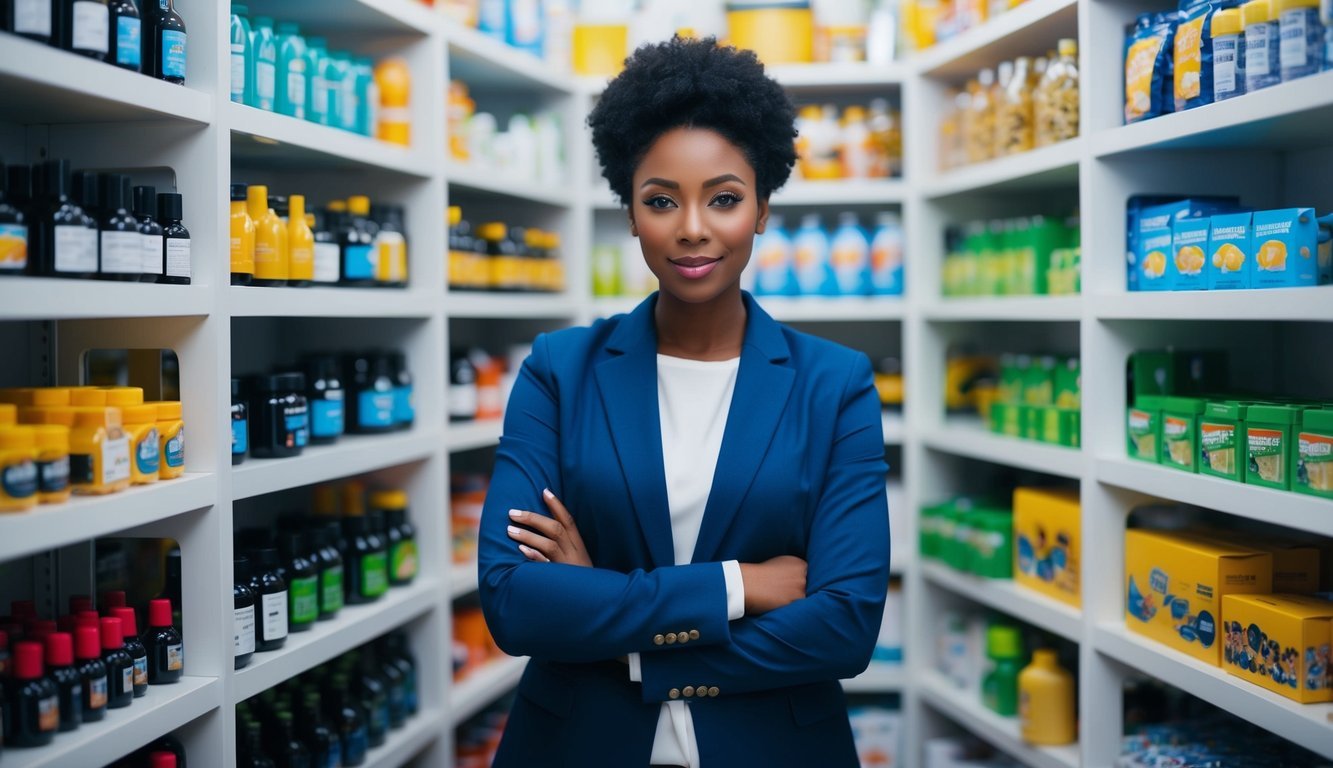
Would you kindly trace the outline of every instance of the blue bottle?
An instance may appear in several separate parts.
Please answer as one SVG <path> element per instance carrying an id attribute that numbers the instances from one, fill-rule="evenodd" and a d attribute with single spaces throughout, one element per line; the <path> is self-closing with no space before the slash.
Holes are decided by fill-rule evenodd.
<path id="1" fill-rule="evenodd" d="M 871 242 L 870 279 L 872 294 L 898 296 L 904 294 L 904 252 L 902 227 L 897 213 L 883 212 L 877 216 L 877 227 Z"/>
<path id="2" fill-rule="evenodd" d="M 801 225 L 794 236 L 794 272 L 798 295 L 836 295 L 837 285 L 830 268 L 830 240 L 822 226 L 818 214 L 808 214 L 802 217 Z"/>
<path id="3" fill-rule="evenodd" d="M 765 232 L 756 237 L 753 247 L 753 256 L 755 276 L 755 295 L 782 296 L 794 294 L 793 259 L 792 241 L 783 228 L 783 216 L 775 214 L 769 216 Z"/>
<path id="4" fill-rule="evenodd" d="M 251 44 L 253 60 L 254 79 L 253 100 L 249 105 L 268 111 L 274 111 L 276 104 L 277 43 L 273 27 L 273 18 L 257 16 L 254 20 Z"/>
<path id="5" fill-rule="evenodd" d="M 830 259 L 837 295 L 846 296 L 862 296 L 869 293 L 870 243 L 864 231 L 859 225 L 856 214 L 851 212 L 844 212 L 839 215 L 839 226 L 833 237 L 830 250 Z"/>
<path id="6" fill-rule="evenodd" d="M 299 26 L 293 23 L 285 22 L 277 25 L 277 66 L 275 72 L 275 83 L 276 87 L 275 110 L 281 114 L 303 119 L 307 117 L 307 64 L 305 40 L 299 35 Z"/>

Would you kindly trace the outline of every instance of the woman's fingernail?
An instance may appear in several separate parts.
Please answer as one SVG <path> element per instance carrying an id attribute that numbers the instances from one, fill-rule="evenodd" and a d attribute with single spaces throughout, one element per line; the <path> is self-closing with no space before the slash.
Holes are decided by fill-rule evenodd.
<path id="1" fill-rule="evenodd" d="M 525 545 L 521 544 L 519 546 L 520 551 L 526 554 L 530 554 L 534 551 Z"/>
<path id="2" fill-rule="evenodd" d="M 548 489 L 543 489 L 543 495 L 546 499 L 551 500 L 549 499 L 554 499 L 554 494 Z"/>
<path id="3" fill-rule="evenodd" d="M 524 511 L 516 509 L 510 509 L 509 514 L 510 518 L 515 520 L 522 519 L 526 513 Z"/>
<path id="4" fill-rule="evenodd" d="M 510 536 L 515 536 L 521 533 L 521 529 L 515 526 L 507 526 L 507 531 Z"/>

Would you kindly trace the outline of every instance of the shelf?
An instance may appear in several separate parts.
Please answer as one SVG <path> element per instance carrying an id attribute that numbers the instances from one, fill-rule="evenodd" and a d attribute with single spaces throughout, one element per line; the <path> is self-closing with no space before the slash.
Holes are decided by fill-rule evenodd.
<path id="1" fill-rule="evenodd" d="M 439 431 L 426 429 L 418 425 L 410 431 L 372 436 L 344 435 L 333 445 L 307 446 L 299 457 L 275 459 L 250 458 L 232 470 L 233 499 L 238 500 L 349 476 L 356 475 L 425 458 L 439 445 Z"/>
<path id="2" fill-rule="evenodd" d="M 232 174 L 239 179 L 235 167 L 249 165 L 271 170 L 371 170 L 388 171 L 420 178 L 429 178 L 432 174 L 431 162 L 410 149 L 351 132 L 272 112 L 229 102 L 224 112 L 231 135 Z"/>
<path id="3" fill-rule="evenodd" d="M 927 447 L 951 454 L 1072 479 L 1080 479 L 1083 473 L 1083 457 L 1080 449 L 1054 445 L 992 433 L 981 426 L 979 419 L 956 417 L 946 420 L 944 425 L 924 430 L 923 441 Z"/>
<path id="4" fill-rule="evenodd" d="M 862 322 L 900 320 L 905 314 L 905 301 L 899 296 L 867 297 L 821 297 L 817 296 L 793 297 L 761 296 L 756 299 L 762 308 L 780 322 Z"/>
<path id="5" fill-rule="evenodd" d="M 906 428 L 903 415 L 899 412 L 886 411 L 882 412 L 882 427 L 885 445 L 901 445 L 904 441 Z"/>
<path id="6" fill-rule="evenodd" d="M 217 678 L 185 676 L 175 684 L 150 686 L 147 693 L 124 709 L 108 710 L 102 721 L 82 724 L 76 731 L 57 734 L 51 745 L 28 749 L 5 748 L 4 768 L 29 768 L 103 765 L 123 756 L 221 706 L 222 702 L 222 687 Z"/>
<path id="7" fill-rule="evenodd" d="M 1074 768 L 1081 763 L 1078 744 L 1056 747 L 1031 746 L 1021 738 L 1018 717 L 1004 717 L 987 708 L 972 694 L 957 688 L 937 672 L 929 671 L 923 674 L 919 689 L 925 700 L 934 708 L 964 728 L 1027 766 L 1034 768 Z"/>
<path id="8" fill-rule="evenodd" d="M 503 171 L 483 168 L 468 163 L 450 162 L 446 168 L 446 181 L 450 189 L 450 204 L 457 204 L 454 193 L 460 190 L 513 200 L 523 200 L 567 209 L 571 204 L 571 194 L 567 188 L 542 186 L 530 179 L 507 177 Z"/>
<path id="9" fill-rule="evenodd" d="M 1012 296 L 990 297 L 947 297 L 936 300 L 925 306 L 924 313 L 927 319 L 945 321 L 975 320 L 988 321 L 1079 321 L 1082 315 L 1082 296 Z"/>
<path id="10" fill-rule="evenodd" d="M 1022 587 L 1009 579 L 987 579 L 960 572 L 938 562 L 922 562 L 921 569 L 927 580 L 962 597 L 985 605 L 1076 643 L 1080 641 L 1082 630 L 1082 616 L 1080 611 L 1068 605 Z"/>
<path id="11" fill-rule="evenodd" d="M 478 566 L 476 561 L 464 564 L 453 564 L 450 569 L 449 577 L 448 592 L 451 600 L 457 599 L 476 592 L 478 588 Z"/>
<path id="12" fill-rule="evenodd" d="M 551 64 L 527 52 L 516 49 L 499 40 L 446 18 L 444 26 L 449 58 L 449 78 L 465 81 L 472 91 L 501 92 L 521 92 L 544 91 L 559 95 L 571 94 L 575 88 L 575 81 L 571 76 L 555 71 Z"/>
<path id="13" fill-rule="evenodd" d="M 447 318 L 498 319 L 536 318 L 565 319 L 573 317 L 579 313 L 574 302 L 567 294 L 532 294 L 477 292 L 450 290 L 444 301 Z"/>
<path id="14" fill-rule="evenodd" d="M 417 715 L 409 719 L 401 729 L 389 732 L 386 743 L 369 751 L 363 768 L 396 768 L 408 764 L 410 760 L 442 735 L 449 726 L 444 712 L 438 709 L 419 711 Z"/>
<path id="15" fill-rule="evenodd" d="M 1298 321 L 1305 322 L 1318 321 L 1333 322 L 1333 314 L 1328 311 L 1333 305 L 1333 285 L 1305 288 L 1206 291 L 1131 292 L 1090 296 L 1093 316 L 1106 320 L 1143 320 Z"/>
<path id="16" fill-rule="evenodd" d="M 26 124 L 119 122 L 169 118 L 206 125 L 214 118 L 213 96 L 188 87 L 180 86 L 32 41 L 14 34 L 2 34 L 0 42 L 0 92 L 5 94 L 5 121 Z"/>
<path id="17" fill-rule="evenodd" d="M 1095 467 L 1096 479 L 1103 483 L 1158 497 L 1325 536 L 1333 536 L 1333 500 L 1230 481 L 1225 479 L 1190 473 L 1125 457 L 1097 459 Z"/>
<path id="18" fill-rule="evenodd" d="M 866 671 L 854 678 L 840 681 L 845 693 L 871 693 L 900 692 L 906 687 L 906 672 L 901 664 L 890 664 L 872 661 Z"/>
<path id="19" fill-rule="evenodd" d="M 897 62 L 884 66 L 874 66 L 866 62 L 830 63 L 774 65 L 765 67 L 765 73 L 786 88 L 796 90 L 861 89 L 896 87 L 905 80 L 905 66 Z"/>
<path id="20" fill-rule="evenodd" d="M 794 180 L 774 193 L 770 199 L 773 206 L 872 206 L 901 204 L 906 196 L 906 184 L 899 179 L 849 179 L 845 180 L 811 181 Z"/>
<path id="21" fill-rule="evenodd" d="M 1212 704 L 1286 739 L 1329 758 L 1333 758 L 1333 704 L 1300 704 L 1229 674 L 1222 668 L 1209 665 L 1131 632 L 1121 623 L 1103 623 L 1093 629 L 1094 648 L 1101 653 Z"/>
<path id="22" fill-rule="evenodd" d="M 231 317 L 348 317 L 371 318 L 426 318 L 432 315 L 440 300 L 440 295 L 432 295 L 421 289 L 414 290 L 318 287 L 295 288 L 246 287 L 231 286 L 226 291 Z"/>
<path id="23" fill-rule="evenodd" d="M 515 687 L 520 679 L 528 661 L 526 657 L 505 657 L 487 664 L 466 677 L 452 684 L 449 703 L 450 715 L 453 725 L 457 726 Z"/>
<path id="24" fill-rule="evenodd" d="M 1072 188 L 1076 193 L 1082 138 L 1075 138 L 1061 143 L 1010 156 L 965 166 L 936 174 L 934 178 L 922 185 L 926 198 L 940 198 L 976 192 L 994 193 Z M 1029 5 L 1042 3 L 1046 0 L 1030 0 Z"/>
<path id="25" fill-rule="evenodd" d="M 0 562 L 93 539 L 168 519 L 184 513 L 214 505 L 217 498 L 217 483 L 214 475 L 207 473 L 188 473 L 178 478 L 102 496 L 75 496 L 65 503 L 41 506 L 29 512 L 0 515 Z"/>
<path id="26" fill-rule="evenodd" d="M 93 280 L 27 277 L 0 277 L 0 320 L 43 320 L 205 316 L 212 312 L 214 293 L 209 286 L 156 284 Z"/>
<path id="27" fill-rule="evenodd" d="M 1101 158 L 1142 150 L 1244 148 L 1286 150 L 1333 145 L 1328 127 L 1333 119 L 1333 74 L 1321 73 L 1206 106 L 1101 131 L 1090 138 L 1092 153 Z"/>
<path id="28" fill-rule="evenodd" d="M 1077 38 L 1077 0 L 1031 0 L 999 15 L 976 27 L 912 56 L 908 63 L 923 75 L 953 79 L 973 76 L 980 70 L 1020 56 L 1038 56 L 1055 47 L 1060 37 Z"/>
<path id="29" fill-rule="evenodd" d="M 438 598 L 439 583 L 435 580 L 419 578 L 409 586 L 392 588 L 375 603 L 345 606 L 332 620 L 318 622 L 308 631 L 289 634 L 285 645 L 276 651 L 255 654 L 248 666 L 235 672 L 234 694 L 238 701 L 245 700 L 382 635 L 430 610 Z"/>
<path id="30" fill-rule="evenodd" d="M 248 6 L 252 16 L 270 16 L 282 21 L 296 22 L 309 34 L 325 35 L 354 34 L 360 37 L 410 34 L 425 35 L 436 29 L 439 23 L 436 15 L 420 3 L 409 0 L 250 0 Z"/>
<path id="31" fill-rule="evenodd" d="M 479 420 L 468 422 L 451 422 L 446 431 L 446 444 L 451 454 L 497 446 L 503 430 L 503 418 Z"/>

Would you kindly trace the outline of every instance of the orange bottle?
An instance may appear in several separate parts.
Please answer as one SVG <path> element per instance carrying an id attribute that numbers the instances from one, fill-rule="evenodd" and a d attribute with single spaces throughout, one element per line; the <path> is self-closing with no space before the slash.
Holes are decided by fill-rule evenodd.
<path id="1" fill-rule="evenodd" d="M 398 58 L 391 58 L 381 61 L 375 70 L 375 79 L 380 95 L 380 104 L 376 134 L 380 140 L 405 146 L 410 145 L 411 121 L 410 107 L 411 79 L 410 72 L 406 62 Z"/>

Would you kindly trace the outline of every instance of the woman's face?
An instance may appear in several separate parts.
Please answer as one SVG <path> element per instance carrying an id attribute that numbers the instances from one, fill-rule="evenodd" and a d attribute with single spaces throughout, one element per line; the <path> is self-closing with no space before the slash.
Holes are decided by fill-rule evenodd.
<path id="1" fill-rule="evenodd" d="M 662 291 L 690 304 L 706 303 L 735 288 L 749 260 L 755 234 L 762 233 L 768 216 L 768 202 L 759 198 L 754 171 L 741 149 L 713 130 L 680 127 L 663 134 L 647 151 L 632 180 L 631 231 L 638 238 L 648 267 L 659 280 Z"/>

